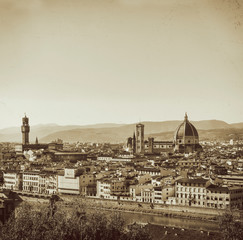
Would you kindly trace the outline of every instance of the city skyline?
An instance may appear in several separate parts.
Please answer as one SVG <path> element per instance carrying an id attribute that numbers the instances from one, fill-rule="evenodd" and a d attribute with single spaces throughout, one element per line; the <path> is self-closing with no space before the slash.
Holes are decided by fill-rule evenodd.
<path id="1" fill-rule="evenodd" d="M 241 10 L 243 1 L 206 1 L 197 3 L 191 0 L 179 1 L 149 1 L 123 0 L 111 1 L 105 0 L 92 2 L 71 0 L 67 2 L 63 0 L 57 1 L 25 0 L 20 2 L 1 0 L 0 5 L 0 49 L 1 53 L 0 60 L 1 71 L 0 106 L 1 112 L 0 129 L 20 125 L 25 112 L 31 118 L 31 125 L 54 123 L 61 125 L 86 125 L 100 123 L 135 123 L 141 121 L 156 121 L 183 120 L 186 111 L 190 121 L 218 119 L 229 123 L 243 122 L 243 100 L 242 96 L 243 82 L 243 31 Z"/>

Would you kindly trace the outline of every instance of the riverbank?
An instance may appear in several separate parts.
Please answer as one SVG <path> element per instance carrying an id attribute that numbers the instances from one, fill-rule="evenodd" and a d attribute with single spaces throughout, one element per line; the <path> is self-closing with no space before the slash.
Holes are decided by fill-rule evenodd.
<path id="1" fill-rule="evenodd" d="M 148 212 L 155 209 L 145 209 L 149 206 L 143 206 L 143 210 L 141 207 L 130 206 L 126 204 L 120 205 L 117 202 L 118 208 L 114 202 L 100 201 L 93 200 L 76 197 L 64 196 L 61 200 L 57 202 L 57 207 L 64 209 L 72 209 L 79 205 L 83 206 L 87 211 L 101 211 L 107 214 L 114 212 L 120 212 L 125 221 L 128 225 L 136 223 L 140 224 L 146 228 L 149 232 L 153 238 L 153 240 L 172 239 L 180 239 L 185 240 L 193 239 L 201 240 L 212 239 L 217 240 L 222 239 L 221 233 L 219 233 L 217 221 L 206 221 L 200 220 L 204 218 L 194 220 L 185 216 L 182 218 L 178 216 L 176 218 L 173 216 L 159 213 L 156 211 Z M 38 207 L 42 204 L 48 204 L 49 199 L 41 199 L 26 197 L 22 199 Z"/>
<path id="2" fill-rule="evenodd" d="M 188 208 L 178 207 L 174 209 L 169 208 L 166 206 L 159 205 L 155 205 L 151 209 L 151 205 L 147 203 L 125 202 L 121 202 L 109 200 L 102 199 L 86 198 L 82 198 L 75 196 L 61 196 L 62 200 L 66 203 L 76 201 L 84 201 L 90 207 L 98 209 L 103 209 L 111 211 L 112 210 L 114 211 L 131 212 L 149 214 L 158 215 L 167 217 L 171 217 L 185 219 L 194 219 L 208 221 L 217 221 L 219 216 L 224 212 L 215 212 L 210 213 L 210 211 L 202 211 L 202 209 L 195 209 L 202 212 L 193 212 L 188 211 Z"/>
<path id="3" fill-rule="evenodd" d="M 102 199 L 88 198 L 83 198 L 79 196 L 61 195 L 60 198 L 60 204 L 66 205 L 73 204 L 78 202 L 86 205 L 86 208 L 90 208 L 111 211 L 130 212 L 139 213 L 169 217 L 184 219 L 191 219 L 217 222 L 218 218 L 223 212 L 212 212 L 212 214 L 208 213 L 204 213 L 190 212 L 186 209 L 177 207 L 176 209 L 170 209 L 165 206 L 155 205 L 151 209 L 151 205 L 147 203 L 122 202 L 115 201 Z M 23 200 L 27 201 L 36 202 L 48 202 L 50 199 L 37 198 L 26 196 L 22 196 Z"/>
<path id="4" fill-rule="evenodd" d="M 184 229 L 172 227 L 164 226 L 160 226 L 152 224 L 148 224 L 148 225 L 144 227 L 146 228 L 152 237 L 153 240 L 179 240 L 177 239 L 184 240 L 190 240 L 194 239 L 199 240 L 220 240 L 223 238 L 222 237 L 221 233 L 217 232 L 202 231 L 189 229 Z"/>

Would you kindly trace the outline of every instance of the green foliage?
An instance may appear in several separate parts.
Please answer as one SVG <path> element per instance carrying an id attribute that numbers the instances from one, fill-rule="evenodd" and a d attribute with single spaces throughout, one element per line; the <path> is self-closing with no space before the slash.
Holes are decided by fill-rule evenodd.
<path id="1" fill-rule="evenodd" d="M 141 240 L 150 240 L 151 238 L 144 228 L 137 225 L 132 225 L 129 230 L 126 227 L 124 220 L 119 214 L 115 213 L 108 216 L 103 213 L 89 212 L 88 214 L 85 210 L 85 205 L 79 203 L 75 203 L 68 208 L 64 208 L 56 207 L 52 200 L 49 205 L 45 204 L 40 205 L 36 208 L 26 203 L 22 204 L 16 211 L 15 215 L 12 215 L 8 222 L 1 227 L 0 234 L 0 239 L 5 240 L 52 240 L 56 239 L 65 240 Z"/>

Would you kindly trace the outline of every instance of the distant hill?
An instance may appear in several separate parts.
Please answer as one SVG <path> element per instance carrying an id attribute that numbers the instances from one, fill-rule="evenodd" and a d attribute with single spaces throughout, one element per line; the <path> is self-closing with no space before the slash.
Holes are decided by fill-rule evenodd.
<path id="1" fill-rule="evenodd" d="M 109 127 L 110 128 L 122 126 L 122 124 L 104 123 L 105 124 L 84 125 L 72 125 L 62 126 L 55 124 L 41 124 L 33 126 L 30 126 L 30 142 L 35 142 L 37 136 L 39 140 L 51 134 L 63 131 L 66 131 L 76 129 L 97 128 Z M 21 142 L 22 140 L 21 127 L 12 127 L 10 128 L 1 129 L 0 131 L 0 142 Z M 55 138 L 50 141 L 57 139 Z"/>
<path id="2" fill-rule="evenodd" d="M 220 141 L 228 141 L 231 139 L 237 140 L 239 139 L 243 139 L 243 128 L 239 129 L 230 128 L 226 129 L 220 129 L 202 130 L 198 130 L 199 136 L 200 141 L 211 141 L 215 140 Z M 173 140 L 174 134 L 174 132 L 170 131 L 172 132 L 165 132 L 153 134 L 149 134 L 145 135 L 146 138 L 150 137 L 154 137 L 154 139 L 158 141 L 161 140 L 169 140 L 167 141 Z"/>
<path id="3" fill-rule="evenodd" d="M 33 144 L 37 136 L 40 142 L 47 143 L 59 138 L 69 142 L 111 142 L 115 143 L 120 142 L 125 142 L 128 137 L 133 136 L 136 124 L 123 124 L 103 123 L 105 124 L 84 125 L 86 126 L 74 125 L 61 126 L 56 124 L 44 124 L 33 126 L 31 126 L 30 133 L 30 140 Z M 226 137 L 230 134 L 234 134 L 241 131 L 241 127 L 243 130 L 243 123 L 229 124 L 223 121 L 215 120 L 205 120 L 201 121 L 190 121 L 197 129 L 199 131 L 200 139 L 211 139 L 220 138 L 222 136 Z M 162 140 L 172 140 L 173 138 L 174 132 L 182 121 L 176 121 L 150 122 L 142 122 L 145 126 L 145 137 L 152 136 Z M 6 141 L 13 142 L 21 142 L 21 134 L 20 127 L 13 127 L 0 130 L 0 141 L 2 142 Z"/>
<path id="4" fill-rule="evenodd" d="M 84 142 L 125 142 L 127 138 L 133 136 L 133 132 L 135 131 L 135 124 L 128 124 L 119 127 L 113 128 L 86 129 L 74 129 L 70 131 L 63 131 L 54 133 L 47 136 L 40 140 L 44 142 L 49 142 L 54 139 L 60 138 L 66 141 L 73 142 L 77 141 Z M 172 140 L 173 138 L 174 132 L 179 125 L 183 121 L 167 121 L 163 122 L 142 122 L 145 126 L 145 139 L 149 136 L 155 137 L 159 140 Z M 212 139 L 216 138 L 219 134 L 214 135 L 212 132 L 207 138 L 207 130 L 227 129 L 231 129 L 231 125 L 225 122 L 216 120 L 206 120 L 204 121 L 198 121 L 192 122 L 199 132 L 203 132 L 203 139 L 206 138 Z M 231 131 L 234 132 L 234 130 Z"/>
<path id="5" fill-rule="evenodd" d="M 239 123 L 236 123 L 230 125 L 234 128 L 243 128 L 243 122 Z"/>

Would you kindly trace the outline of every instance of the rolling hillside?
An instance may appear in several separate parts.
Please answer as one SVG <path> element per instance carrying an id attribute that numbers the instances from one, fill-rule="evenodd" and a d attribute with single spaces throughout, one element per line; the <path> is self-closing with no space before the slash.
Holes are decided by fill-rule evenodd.
<path id="1" fill-rule="evenodd" d="M 130 124 L 114 128 L 84 129 L 74 129 L 70 131 L 63 131 L 54 133 L 47 136 L 41 139 L 44 142 L 49 142 L 54 139 L 60 138 L 65 141 L 74 142 L 72 141 L 89 142 L 125 142 L 127 138 L 133 135 L 135 128 L 135 124 Z M 167 121 L 165 122 L 142 122 L 145 126 L 145 139 L 149 136 L 154 137 L 159 140 L 172 140 L 175 130 L 182 121 Z M 212 120 L 208 121 L 204 121 L 192 122 L 199 131 L 200 135 L 202 132 L 202 139 L 214 139 L 219 137 L 222 132 L 227 128 L 230 135 L 236 132 L 232 129 L 231 125 L 226 123 L 222 121 Z"/>
<path id="2" fill-rule="evenodd" d="M 56 124 L 47 124 L 31 126 L 30 133 L 30 140 L 33 144 L 37 136 L 40 142 L 47 143 L 59 138 L 69 142 L 111 142 L 115 143 L 120 142 L 125 142 L 128 137 L 133 136 L 136 124 L 116 124 L 108 123 L 106 124 L 99 124 L 82 126 L 76 125 L 61 126 Z M 242 123 L 229 124 L 223 121 L 215 120 L 206 120 L 202 121 L 191 121 L 192 124 L 198 129 L 201 140 L 228 138 L 233 138 L 233 134 L 241 134 L 243 128 Z M 142 122 L 145 126 L 145 138 L 152 136 L 159 140 L 172 140 L 173 138 L 174 132 L 182 121 L 166 121 L 162 122 Z M 21 134 L 20 127 L 14 127 L 0 130 L 0 142 L 21 142 Z"/>

